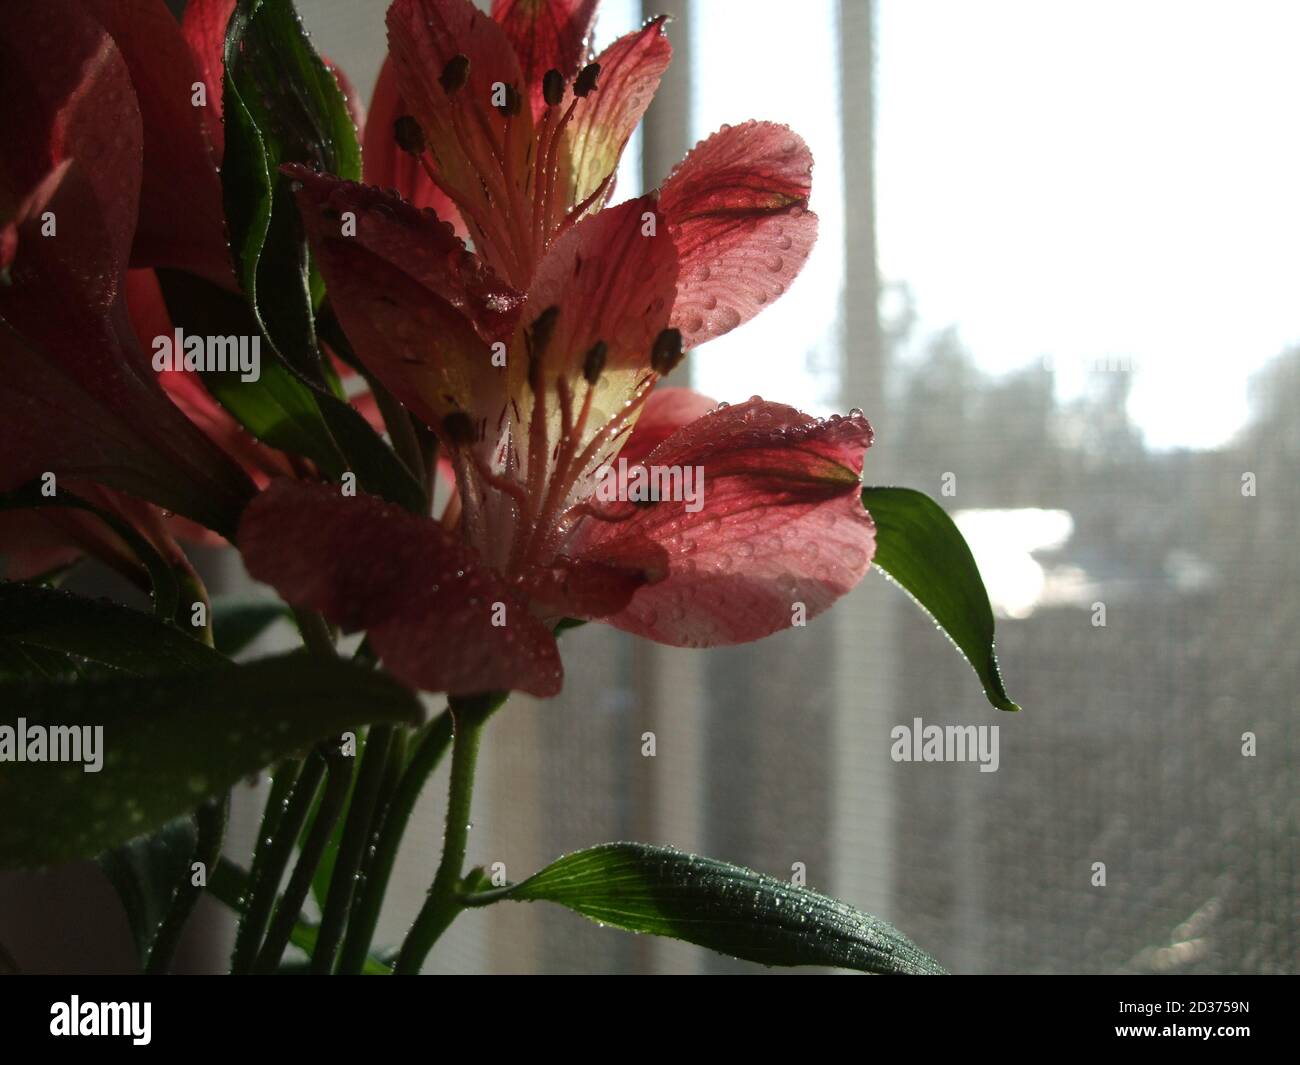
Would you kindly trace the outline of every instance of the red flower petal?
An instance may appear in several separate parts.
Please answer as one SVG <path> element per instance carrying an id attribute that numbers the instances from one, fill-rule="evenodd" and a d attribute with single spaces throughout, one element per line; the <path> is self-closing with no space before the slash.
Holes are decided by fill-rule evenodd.
<path id="1" fill-rule="evenodd" d="M 615 614 L 627 607 L 634 594 L 650 577 L 644 568 L 629 568 L 602 562 L 558 556 L 548 565 L 531 568 L 517 583 L 522 596 L 527 599 L 535 613 L 544 618 L 554 620 L 565 618 L 596 619 Z M 662 571 L 665 559 L 656 559 L 657 570 Z"/>
<path id="2" fill-rule="evenodd" d="M 232 262 L 226 241 L 221 186 L 217 169 L 220 159 L 219 112 L 211 110 L 213 87 L 206 88 L 208 106 L 196 107 L 192 104 L 193 85 L 203 79 L 178 23 L 161 0 L 84 0 L 87 7 L 111 34 L 127 65 L 142 118 L 144 161 L 139 220 L 132 252 L 132 265 L 174 267 L 193 272 L 231 289 L 235 284 Z"/>
<path id="3" fill-rule="evenodd" d="M 678 430 L 704 416 L 718 406 L 717 401 L 684 387 L 661 387 L 650 395 L 631 435 L 618 454 L 630 464 L 639 463 L 656 447 Z"/>
<path id="4" fill-rule="evenodd" d="M 790 626 L 800 602 L 808 619 L 822 611 L 861 580 L 874 552 L 874 527 L 861 504 L 859 474 L 872 431 L 861 415 L 820 421 L 789 407 L 757 399 L 713 412 L 675 433 L 646 457 L 647 466 L 703 467 L 703 508 L 690 514 L 685 501 L 666 501 L 640 506 L 625 504 L 632 516 L 617 523 L 589 522 L 584 531 L 589 539 L 575 553 L 583 559 L 653 569 L 655 551 L 666 553 L 667 565 L 656 574 L 659 579 L 638 591 L 627 610 L 607 620 L 619 628 L 672 645 L 697 647 L 748 642 Z"/>
<path id="5" fill-rule="evenodd" d="M 672 319 L 689 348 L 725 333 L 756 315 L 766 303 L 782 294 L 804 264 L 816 238 L 817 218 L 806 209 L 811 186 L 811 156 L 804 142 L 786 127 L 770 123 L 748 122 L 712 135 L 694 148 L 661 187 L 660 204 L 677 247 L 681 274 Z"/>
<path id="6" fill-rule="evenodd" d="M 580 375 L 585 354 L 599 340 L 608 344 L 607 365 L 611 370 L 648 367 L 651 347 L 658 333 L 666 327 L 678 273 L 673 243 L 664 228 L 652 195 L 608 208 L 577 223 L 553 245 L 539 267 L 528 300 L 531 319 L 552 305 L 561 308 L 547 353 L 548 367 L 567 378 Z M 654 223 L 656 235 L 646 235 L 648 214 Z"/>
<path id="7" fill-rule="evenodd" d="M 578 71 L 596 12 L 597 0 L 492 0 L 492 18 L 500 24 L 511 41 L 520 63 L 525 84 L 528 88 L 535 120 L 545 110 L 545 104 L 542 92 L 542 79 L 549 69 L 557 69 L 566 81 L 571 81 Z"/>
<path id="8" fill-rule="evenodd" d="M 386 57 L 375 85 L 365 127 L 363 160 L 365 182 L 383 188 L 395 188 L 402 197 L 417 207 L 430 208 L 455 227 L 458 236 L 467 237 L 468 233 L 450 198 L 434 185 L 415 158 L 398 147 L 394 134 L 395 119 L 411 113 L 398 89 L 392 61 Z"/>
<path id="9" fill-rule="evenodd" d="M 105 29 L 70 0 L 53 0 L 49 5 L 0 4 L 0 84 L 6 103 L 0 113 L 0 205 L 7 217 L 16 204 L 46 181 L 51 172 L 63 168 L 63 179 L 48 194 L 46 207 L 55 213 L 57 232 L 48 238 L 34 225 L 18 253 L 30 274 L 57 274 L 85 302 L 100 310 L 111 305 L 116 295 L 136 224 L 142 159 L 140 115 L 123 58 Z"/>
<path id="10" fill-rule="evenodd" d="M 359 358 L 406 405 L 433 427 L 449 410 L 483 411 L 499 404 L 505 388 L 500 369 L 492 365 L 489 342 L 511 334 L 523 300 L 470 253 L 447 225 L 428 212 L 417 210 L 393 194 L 314 173 L 298 165 L 284 168 L 299 185 L 297 198 L 313 253 L 330 291 L 332 305 Z M 356 236 L 343 236 L 341 215 L 344 211 L 355 214 Z"/>
<path id="11" fill-rule="evenodd" d="M 349 631 L 365 629 L 377 654 L 395 676 L 414 687 L 461 696 L 514 688 L 545 698 L 561 688 L 562 668 L 554 638 L 492 570 L 481 565 L 471 551 L 433 519 L 419 517 L 369 496 L 343 497 L 337 487 L 279 479 L 249 505 L 240 526 L 238 543 L 250 575 L 273 586 L 289 603 L 317 611 Z"/>
<path id="12" fill-rule="evenodd" d="M 579 204 L 594 193 L 605 179 L 614 172 L 627 142 L 648 106 L 671 59 L 671 44 L 662 29 L 667 17 L 662 16 L 617 40 L 597 56 L 600 69 L 597 89 L 578 105 L 565 135 L 569 159 L 567 207 Z"/>
<path id="13" fill-rule="evenodd" d="M 224 59 L 225 38 L 230 19 L 237 5 L 237 0 L 189 0 L 185 5 L 181 29 L 200 77 L 206 86 L 208 105 L 217 121 L 208 124 L 218 159 L 223 151 L 224 129 L 220 121 L 223 113 Z"/>
<path id="14" fill-rule="evenodd" d="M 526 286 L 531 272 L 531 199 L 526 195 L 527 165 L 533 139 L 532 109 L 523 106 L 514 117 L 503 116 L 492 103 L 499 86 L 508 86 L 521 95 L 525 90 L 522 73 L 511 43 L 501 27 L 467 0 L 394 0 L 387 14 L 390 53 L 396 72 L 399 91 L 421 126 L 436 169 L 448 193 L 457 204 L 481 255 L 502 275 L 518 286 Z M 467 82 L 449 96 L 440 81 L 448 63 L 461 54 L 470 61 Z"/>
<path id="15" fill-rule="evenodd" d="M 0 474 L 0 490 L 8 490 L 44 472 L 88 478 L 179 511 L 219 531 L 233 531 L 233 518 L 253 489 L 247 478 L 168 401 L 155 381 L 149 360 L 132 338 L 121 291 L 134 222 L 141 168 L 140 123 L 127 68 L 110 36 L 77 5 L 54 0 L 46 5 L 7 5 L 0 8 L 0 94 L 8 103 L 0 114 L 0 188 L 30 188 L 30 179 L 65 164 L 64 175 L 47 203 L 58 223 L 55 235 L 43 236 L 39 217 L 20 224 L 11 284 L 0 287 L 0 344 L 5 360 L 0 382 L 0 441 L 7 459 Z"/>

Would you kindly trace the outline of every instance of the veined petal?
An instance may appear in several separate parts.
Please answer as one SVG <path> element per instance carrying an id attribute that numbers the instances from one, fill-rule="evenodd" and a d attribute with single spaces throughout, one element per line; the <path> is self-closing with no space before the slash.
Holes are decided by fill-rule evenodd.
<path id="1" fill-rule="evenodd" d="M 199 74 L 206 87 L 208 106 L 217 121 L 209 124 L 209 132 L 213 139 L 217 158 L 221 157 L 224 145 L 224 130 L 220 121 L 223 113 L 224 57 L 225 37 L 229 22 L 237 5 L 237 0 L 187 0 L 181 23 L 181 29 Z"/>
<path id="2" fill-rule="evenodd" d="M 512 46 L 503 29 L 469 0 L 394 0 L 387 14 L 389 45 L 399 90 L 422 129 L 436 171 L 445 190 L 457 204 L 481 255 L 503 276 L 519 287 L 526 287 L 531 271 L 531 202 L 525 194 L 534 135 L 531 108 L 523 106 L 524 78 Z M 464 83 L 448 91 L 441 80 L 450 62 L 463 56 L 469 63 Z M 517 93 L 520 104 L 515 114 L 505 115 L 494 103 L 508 98 Z"/>
<path id="3" fill-rule="evenodd" d="M 566 208 L 581 203 L 593 194 L 615 170 L 629 138 L 647 109 L 671 58 L 671 45 L 663 30 L 666 17 L 661 16 L 616 41 L 598 55 L 595 61 L 600 67 L 597 89 L 578 105 L 563 138 L 568 159 L 567 194 L 562 200 Z"/>
<path id="4" fill-rule="evenodd" d="M 225 233 L 221 186 L 217 168 L 221 143 L 219 112 L 192 103 L 193 85 L 203 80 L 180 26 L 161 0 L 83 0 L 92 15 L 110 32 L 129 70 L 142 118 L 144 163 L 139 216 L 132 252 L 132 265 L 187 269 L 229 289 L 236 285 Z M 210 105 L 214 87 L 206 86 L 207 101 Z M 220 82 L 214 89 L 220 100 Z"/>
<path id="5" fill-rule="evenodd" d="M 547 373 L 574 378 L 581 374 L 585 353 L 599 340 L 608 345 L 607 364 L 610 369 L 648 369 L 651 348 L 658 333 L 667 326 L 678 274 L 674 243 L 665 231 L 654 196 L 650 195 L 609 208 L 579 222 L 555 242 L 540 265 L 528 299 L 530 319 L 552 305 L 560 308 L 551 341 L 547 348 Z"/>
<path id="6" fill-rule="evenodd" d="M 874 551 L 874 526 L 859 502 L 861 462 L 872 432 L 862 415 L 820 421 L 786 406 L 755 399 L 713 412 L 673 434 L 644 459 L 647 469 L 703 470 L 703 482 L 696 481 L 700 506 L 692 514 L 688 498 L 646 504 L 625 503 L 624 521 L 589 521 L 582 531 L 587 539 L 573 549 L 578 558 L 654 570 L 654 552 L 663 552 L 667 561 L 624 611 L 608 619 L 616 627 L 672 645 L 701 647 L 751 641 L 790 626 L 796 617 L 813 618 L 856 584 L 866 572 Z"/>
<path id="7" fill-rule="evenodd" d="M 817 235 L 817 217 L 806 209 L 811 187 L 812 158 L 804 142 L 787 127 L 767 122 L 750 122 L 713 134 L 694 148 L 660 188 L 660 205 L 671 231 L 682 268 L 671 323 L 681 330 L 687 348 L 724 334 L 757 314 L 765 304 L 781 295 L 805 263 Z"/>
<path id="8" fill-rule="evenodd" d="M 497 414 L 505 401 L 504 370 L 492 365 L 491 342 L 512 333 L 523 298 L 502 282 L 432 212 L 418 210 L 391 193 L 313 173 L 300 165 L 285 168 L 298 185 L 297 198 L 312 251 L 330 292 L 331 302 L 359 358 L 407 406 L 434 428 L 450 411 Z M 355 235 L 344 235 L 344 211 L 355 217 Z"/>
<path id="9" fill-rule="evenodd" d="M 703 417 L 718 406 L 717 401 L 685 387 L 658 387 L 651 393 L 628 441 L 618 454 L 630 464 L 641 462 L 654 449 L 677 431 Z"/>
<path id="10" fill-rule="evenodd" d="M 597 0 L 492 0 L 492 17 L 503 29 L 511 41 L 519 61 L 535 119 L 546 109 L 542 88 L 543 77 L 551 69 L 557 70 L 566 81 L 571 81 L 578 71 L 596 12 Z"/>
<path id="11" fill-rule="evenodd" d="M 561 555 L 544 566 L 531 567 L 516 583 L 521 595 L 526 598 L 537 615 L 550 619 L 568 618 L 596 619 L 620 612 L 628 605 L 634 594 L 649 578 L 647 571 L 641 567 L 630 568 L 609 563 L 577 560 Z"/>
<path id="12" fill-rule="evenodd" d="M 240 526 L 238 543 L 250 575 L 273 586 L 289 603 L 316 611 L 350 631 L 367 630 L 373 648 L 393 675 L 412 686 L 461 696 L 515 688 L 543 698 L 558 693 L 563 678 L 558 650 L 551 634 L 493 571 L 481 565 L 474 554 L 436 521 L 414 515 L 369 496 L 343 497 L 336 487 L 279 479 L 248 506 Z"/>
<path id="13" fill-rule="evenodd" d="M 384 188 L 395 188 L 403 198 L 417 207 L 432 209 L 441 218 L 454 226 L 458 236 L 466 237 L 468 232 L 451 199 L 435 185 L 414 157 L 399 147 L 394 136 L 394 123 L 400 117 L 411 113 L 400 93 L 391 59 L 386 57 L 375 85 L 365 127 L 363 162 L 366 183 Z"/>

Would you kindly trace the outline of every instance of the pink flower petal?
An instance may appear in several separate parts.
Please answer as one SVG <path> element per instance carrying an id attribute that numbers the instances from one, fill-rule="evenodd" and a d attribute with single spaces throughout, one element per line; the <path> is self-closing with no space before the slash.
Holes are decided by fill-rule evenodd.
<path id="1" fill-rule="evenodd" d="M 237 5 L 237 0 L 187 0 L 181 24 L 181 30 L 207 92 L 208 107 L 217 121 L 208 125 L 219 158 L 223 149 L 224 129 L 220 122 L 223 112 L 224 62 L 225 37 L 230 19 Z"/>
<path id="2" fill-rule="evenodd" d="M 597 89 L 578 105 L 565 136 L 569 161 L 567 206 L 578 204 L 594 193 L 605 179 L 614 172 L 629 138 L 645 112 L 671 59 L 671 45 L 663 30 L 665 20 L 662 16 L 617 40 L 596 57 L 600 67 Z"/>
<path id="3" fill-rule="evenodd" d="M 370 496 L 343 497 L 337 487 L 278 479 L 249 505 L 240 525 L 238 543 L 250 575 L 273 586 L 290 604 L 317 611 L 349 631 L 367 630 L 374 649 L 391 673 L 413 687 L 463 696 L 512 688 L 545 698 L 561 688 L 562 672 L 557 646 L 549 631 L 490 569 L 481 565 L 474 554 L 436 521 L 417 516 Z"/>
<path id="4" fill-rule="evenodd" d="M 227 288 L 235 288 L 233 267 L 226 241 L 221 185 L 218 170 L 221 149 L 220 112 L 212 110 L 213 86 L 206 87 L 208 106 L 194 107 L 192 101 L 193 85 L 203 79 L 180 26 L 161 0 L 83 0 L 87 9 L 108 29 L 128 67 L 142 119 L 144 162 L 139 221 L 132 250 L 133 266 L 171 267 L 191 271 Z"/>
<path id="5" fill-rule="evenodd" d="M 563 618 L 597 619 L 618 613 L 628 606 L 635 592 L 645 584 L 650 574 L 643 568 L 629 568 L 612 564 L 559 556 L 546 566 L 534 567 L 524 574 L 516 586 L 537 615 L 553 621 Z M 657 563 L 660 570 L 664 562 L 661 558 Z"/>
<path id="6" fill-rule="evenodd" d="M 386 57 L 375 85 L 365 128 L 363 155 L 364 175 L 366 183 L 384 188 L 395 188 L 402 197 L 417 207 L 428 207 L 455 227 L 458 236 L 464 238 L 469 235 L 451 199 L 433 183 L 415 158 L 398 147 L 394 134 L 394 123 L 398 118 L 409 114 L 410 110 L 400 94 L 392 61 Z"/>
<path id="7" fill-rule="evenodd" d="M 684 387 L 661 387 L 650 395 L 630 437 L 619 453 L 629 464 L 641 462 L 652 450 L 678 430 L 704 416 L 718 406 L 715 400 Z"/>
<path id="8" fill-rule="evenodd" d="M 481 255 L 504 277 L 523 288 L 531 272 L 531 255 L 520 257 L 531 242 L 523 237 L 531 226 L 531 202 L 525 187 L 528 170 L 525 164 L 533 142 L 532 109 L 524 105 L 512 116 L 503 115 L 493 104 L 503 86 L 524 94 L 523 76 L 512 46 L 503 29 L 469 0 L 394 0 L 387 14 L 390 52 L 400 93 L 421 126 L 431 157 L 447 192 L 459 207 Z M 449 63 L 460 55 L 469 60 L 467 81 L 450 95 L 440 81 Z"/>
<path id="9" fill-rule="evenodd" d="M 648 367 L 651 348 L 658 333 L 666 327 L 677 275 L 673 241 L 662 228 L 653 196 L 646 196 L 604 210 L 577 223 L 553 245 L 539 267 L 528 299 L 530 320 L 552 305 L 560 307 L 548 353 L 548 367 L 567 378 L 580 374 L 585 354 L 599 340 L 608 344 L 608 368 Z M 646 236 L 649 215 L 655 227 L 655 236 Z"/>
<path id="10" fill-rule="evenodd" d="M 806 207 L 811 187 L 812 158 L 804 142 L 787 127 L 765 122 L 748 122 L 712 135 L 694 148 L 661 187 L 660 206 L 668 220 L 682 268 L 671 323 L 681 330 L 687 349 L 725 333 L 753 317 L 768 303 L 781 295 L 801 269 L 816 239 L 817 219 Z"/>
<path id="11" fill-rule="evenodd" d="M 490 343 L 513 332 L 523 298 L 497 279 L 457 238 L 449 225 L 387 193 L 290 166 L 285 168 L 298 184 L 297 199 L 313 254 L 329 289 L 332 304 L 360 360 L 408 407 L 434 428 L 452 410 L 478 411 L 500 408 L 505 387 L 501 369 L 492 365 Z M 343 211 L 355 215 L 356 235 L 343 235 Z"/>
<path id="12" fill-rule="evenodd" d="M 542 87 L 543 76 L 551 69 L 556 69 L 567 82 L 573 79 L 585 55 L 585 49 L 597 8 L 597 0 L 492 0 L 492 17 L 503 29 L 511 41 L 518 57 L 535 118 L 539 117 L 545 108 Z"/>
<path id="13" fill-rule="evenodd" d="M 668 644 L 699 647 L 749 642 L 792 625 L 801 603 L 805 618 L 812 618 L 857 584 L 868 568 L 874 549 L 874 527 L 859 499 L 861 461 L 871 439 L 871 428 L 860 415 L 820 421 L 789 407 L 756 399 L 713 412 L 673 434 L 646 457 L 646 466 L 703 467 L 702 509 L 690 514 L 683 499 L 643 505 L 624 504 L 623 522 L 590 522 L 582 529 L 588 539 L 574 550 L 581 559 L 651 569 L 653 582 L 637 592 L 627 610 L 607 620 L 616 627 Z M 657 551 L 667 563 L 654 573 Z"/>

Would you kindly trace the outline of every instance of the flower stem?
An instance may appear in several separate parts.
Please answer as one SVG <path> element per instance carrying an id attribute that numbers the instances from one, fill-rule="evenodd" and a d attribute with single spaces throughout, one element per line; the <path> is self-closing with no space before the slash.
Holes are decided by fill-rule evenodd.
<path id="1" fill-rule="evenodd" d="M 417 974 L 432 947 L 463 907 L 458 892 L 467 847 L 475 770 L 482 729 L 491 713 L 504 701 L 504 695 L 493 694 L 470 698 L 452 698 L 449 702 L 454 731 L 451 771 L 442 858 L 425 902 L 405 940 L 395 966 L 397 974 Z"/>
<path id="2" fill-rule="evenodd" d="M 167 972 L 186 923 L 204 889 L 201 885 L 194 885 L 191 872 L 188 868 L 154 940 L 145 969 L 146 974 L 163 974 Z M 228 820 L 230 797 L 228 793 L 220 797 L 214 797 L 200 805 L 194 814 L 197 827 L 197 838 L 192 860 L 203 864 L 205 881 L 215 870 L 219 858 Z"/>
<path id="3" fill-rule="evenodd" d="M 346 803 L 351 777 L 350 767 L 337 746 L 319 751 L 325 760 L 326 779 L 323 794 L 308 836 L 304 842 L 288 886 L 277 905 L 264 941 L 253 965 L 253 973 L 273 973 L 279 965 L 294 929 L 300 919 L 302 908 L 325 849 Z"/>
<path id="4" fill-rule="evenodd" d="M 370 729 L 331 879 L 312 963 L 312 973 L 329 974 L 332 970 L 350 910 L 358 873 L 370 835 L 371 821 L 385 775 L 394 732 L 393 725 L 375 724 Z"/>
<path id="5" fill-rule="evenodd" d="M 300 807 L 305 818 L 311 799 L 310 795 L 304 803 L 299 796 L 308 790 L 314 797 L 316 782 L 310 782 L 309 790 L 304 784 L 313 763 L 310 759 L 302 768 L 293 760 L 286 760 L 275 771 L 260 827 L 251 867 L 248 905 L 239 924 L 231 965 L 232 974 L 248 973 L 256 957 L 292 842 L 297 836 L 297 828 L 281 833 L 285 822 L 296 816 Z M 290 840 L 289 849 L 281 844 L 285 835 Z"/>
<path id="6" fill-rule="evenodd" d="M 358 901 L 349 924 L 338 967 L 340 974 L 355 974 L 360 972 L 371 945 L 381 912 L 387 888 L 405 830 L 426 780 L 439 763 L 452 739 L 452 720 L 449 712 L 444 712 L 427 725 L 411 759 L 402 774 L 395 794 L 385 814 L 366 882 L 360 888 Z"/>

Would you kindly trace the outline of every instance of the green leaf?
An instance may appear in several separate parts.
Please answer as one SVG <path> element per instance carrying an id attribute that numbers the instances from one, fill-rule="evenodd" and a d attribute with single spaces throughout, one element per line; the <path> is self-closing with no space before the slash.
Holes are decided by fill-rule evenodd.
<path id="1" fill-rule="evenodd" d="M 217 650 L 228 657 L 233 657 L 248 647 L 278 620 L 292 618 L 292 611 L 280 600 L 233 595 L 215 597 L 212 602 L 214 640 Z"/>
<path id="2" fill-rule="evenodd" d="M 99 677 L 74 683 L 0 683 L 0 741 L 18 749 L 22 729 L 82 726 L 79 736 L 97 737 L 84 729 L 102 727 L 95 754 L 103 757 L 102 771 L 88 772 L 77 762 L 4 761 L 0 776 L 0 868 L 45 865 L 90 856 L 155 829 L 277 759 L 344 730 L 375 721 L 420 722 L 422 713 L 417 697 L 389 677 L 351 663 L 297 653 L 241 665 L 155 677 Z"/>
<path id="3" fill-rule="evenodd" d="M 257 381 L 242 381 L 238 369 L 203 372 L 204 385 L 215 399 L 241 424 L 258 439 L 276 449 L 311 458 L 328 476 L 337 477 L 346 467 L 346 462 L 326 423 L 313 389 L 272 350 L 263 350 Z M 261 336 L 262 326 L 245 300 L 207 281 L 179 271 L 158 270 L 158 277 L 172 322 L 187 335 L 208 336 Z"/>
<path id="4" fill-rule="evenodd" d="M 274 448 L 310 458 L 332 479 L 338 480 L 344 472 L 353 471 L 361 488 L 417 512 L 423 512 L 423 490 L 389 447 L 352 405 L 290 367 L 273 349 L 263 357 L 258 381 L 242 381 L 237 370 L 204 372 L 203 380 L 210 393 L 253 435 Z M 160 281 L 172 320 L 188 335 L 258 335 L 262 327 L 241 299 L 202 279 L 175 271 L 159 271 Z"/>
<path id="5" fill-rule="evenodd" d="M 0 582 L 0 652 L 10 655 L 24 654 L 52 666 L 51 653 L 74 656 L 129 673 L 152 674 L 218 668 L 229 665 L 225 658 L 186 633 L 151 616 L 107 600 L 85 598 L 65 591 L 26 583 Z"/>
<path id="6" fill-rule="evenodd" d="M 1005 711 L 1018 711 L 1020 707 L 1008 697 L 999 669 L 994 648 L 994 618 L 978 567 L 961 533 L 944 510 L 922 492 L 900 487 L 869 487 L 862 490 L 862 503 L 876 524 L 876 552 L 872 562 L 909 593 L 918 604 L 930 614 L 974 668 L 990 704 Z"/>
<path id="7" fill-rule="evenodd" d="M 250 878 L 248 872 L 238 865 L 223 857 L 219 861 L 209 881 L 209 891 L 235 913 L 240 914 L 244 912 L 250 889 Z M 314 952 L 319 932 L 318 926 L 301 917 L 290 934 L 290 942 L 311 957 Z M 362 971 L 363 975 L 391 975 L 392 966 L 371 956 L 366 958 Z M 278 971 L 285 972 L 306 972 L 293 963 L 287 963 Z"/>
<path id="8" fill-rule="evenodd" d="M 186 816 L 167 823 L 154 833 L 113 848 L 98 857 L 98 862 L 117 892 L 126 914 L 142 968 L 146 964 L 158 931 L 169 910 L 178 885 L 187 872 L 197 844 L 197 833 L 194 818 Z"/>
<path id="9" fill-rule="evenodd" d="M 313 291 L 320 293 L 319 280 L 313 281 L 307 245 L 287 181 L 278 169 L 285 162 L 300 162 L 349 180 L 360 180 L 360 150 L 345 100 L 335 80 L 312 47 L 290 0 L 240 0 L 226 33 L 224 99 L 226 146 L 222 174 L 226 211 L 242 287 L 267 337 L 289 364 L 318 384 L 324 381 L 315 340 Z"/>
<path id="10" fill-rule="evenodd" d="M 519 884 L 466 897 L 466 905 L 483 905 L 503 899 L 556 902 L 600 923 L 631 931 L 682 939 L 727 955 L 768 965 L 824 965 L 870 972 L 921 975 L 944 973 L 943 967 L 889 924 L 838 901 L 745 868 L 671 849 L 636 843 L 608 843 L 565 856 Z"/>
<path id="11" fill-rule="evenodd" d="M 310 261 L 309 248 L 282 164 L 296 161 L 353 181 L 361 177 L 360 150 L 343 93 L 312 47 L 290 0 L 241 0 L 228 26 L 225 43 L 223 195 L 237 270 L 251 317 L 243 332 L 262 334 L 270 344 L 258 382 L 243 382 L 236 373 L 207 373 L 204 381 L 219 401 L 258 438 L 275 447 L 311 458 L 334 481 L 350 471 L 364 490 L 418 512 L 423 510 L 423 489 L 361 414 L 338 393 L 338 381 L 319 348 L 313 319 L 324 288 Z M 169 307 L 188 333 L 227 334 L 230 327 L 203 326 L 203 318 L 232 321 L 232 314 L 211 314 L 221 297 L 197 279 L 164 281 Z"/>

